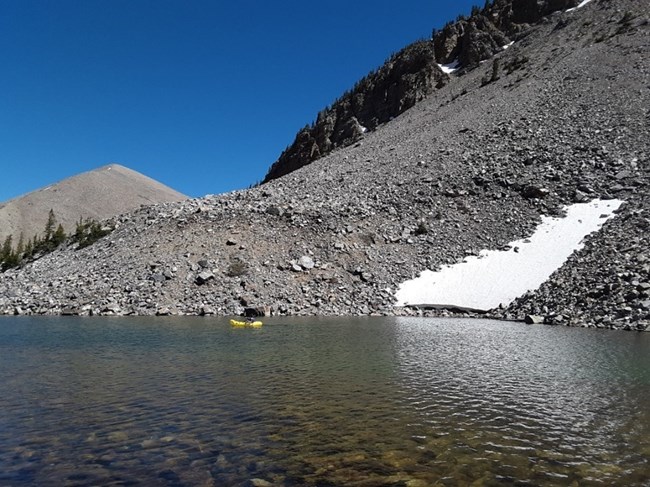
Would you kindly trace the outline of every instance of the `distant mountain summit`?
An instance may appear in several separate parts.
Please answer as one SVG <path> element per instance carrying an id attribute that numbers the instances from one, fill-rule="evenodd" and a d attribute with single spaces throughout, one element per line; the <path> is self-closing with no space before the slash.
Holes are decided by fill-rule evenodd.
<path id="1" fill-rule="evenodd" d="M 13 242 L 17 242 L 21 234 L 27 239 L 42 233 L 48 218 L 49 209 L 53 209 L 58 223 L 62 224 L 67 233 L 73 230 L 80 218 L 105 219 L 137 208 L 142 205 L 150 205 L 158 203 L 185 200 L 186 196 L 142 174 L 117 164 L 110 164 L 88 172 L 82 173 L 0 204 L 0 243 L 9 235 L 13 235 Z"/>

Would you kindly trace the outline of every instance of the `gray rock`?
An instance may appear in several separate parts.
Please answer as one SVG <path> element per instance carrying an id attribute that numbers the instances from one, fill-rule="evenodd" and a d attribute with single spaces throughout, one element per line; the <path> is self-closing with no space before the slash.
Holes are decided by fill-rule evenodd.
<path id="1" fill-rule="evenodd" d="M 543 324 L 545 320 L 546 319 L 542 316 L 532 315 L 528 315 L 524 318 L 524 322 L 527 324 Z"/>
<path id="2" fill-rule="evenodd" d="M 101 309 L 101 313 L 104 314 L 110 314 L 117 315 L 121 314 L 121 307 L 118 305 L 113 303 L 105 306 Z"/>
<path id="3" fill-rule="evenodd" d="M 298 264 L 305 270 L 310 270 L 314 268 L 315 264 L 312 258 L 306 255 L 299 258 Z"/>
<path id="4" fill-rule="evenodd" d="M 370 282 L 373 280 L 373 276 L 372 273 L 368 272 L 361 272 L 360 277 L 363 282 Z"/>
<path id="5" fill-rule="evenodd" d="M 522 196 L 526 198 L 536 198 L 540 199 L 548 196 L 550 192 L 547 188 L 540 187 L 532 185 L 528 185 L 523 188 L 521 192 Z"/>
<path id="6" fill-rule="evenodd" d="M 196 277 L 195 282 L 200 285 L 202 285 L 214 279 L 215 278 L 214 274 L 210 271 L 204 271 L 199 273 Z"/>
<path id="7" fill-rule="evenodd" d="M 266 317 L 271 316 L 271 308 L 268 306 L 258 306 L 256 307 L 248 307 L 244 309 L 244 315 L 250 317 Z"/>
<path id="8" fill-rule="evenodd" d="M 273 487 L 272 483 L 263 479 L 258 478 L 254 478 L 245 483 L 247 484 L 246 485 L 250 487 Z"/>
<path id="9" fill-rule="evenodd" d="M 165 276 L 163 274 L 157 273 L 155 274 L 153 274 L 150 278 L 152 281 L 160 283 L 164 282 L 167 280 Z"/>
<path id="10" fill-rule="evenodd" d="M 274 216 L 278 216 L 279 217 L 283 215 L 283 209 L 276 205 L 271 205 L 266 208 L 266 213 Z"/>
<path id="11" fill-rule="evenodd" d="M 215 309 L 211 306 L 207 305 L 201 305 L 199 315 L 202 316 L 208 316 L 215 315 L 216 313 Z"/>

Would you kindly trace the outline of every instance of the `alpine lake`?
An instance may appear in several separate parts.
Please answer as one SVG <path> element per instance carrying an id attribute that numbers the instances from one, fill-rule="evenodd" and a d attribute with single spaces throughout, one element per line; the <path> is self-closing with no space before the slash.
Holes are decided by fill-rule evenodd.
<path id="1" fill-rule="evenodd" d="M 171 317 L 1 317 L 0 322 L 0 480 L 1 486 L 321 486 L 572 485 L 650 485 L 650 334 L 544 326 L 482 320 L 406 318 L 268 318 L 261 329 L 232 328 L 225 318 Z"/>

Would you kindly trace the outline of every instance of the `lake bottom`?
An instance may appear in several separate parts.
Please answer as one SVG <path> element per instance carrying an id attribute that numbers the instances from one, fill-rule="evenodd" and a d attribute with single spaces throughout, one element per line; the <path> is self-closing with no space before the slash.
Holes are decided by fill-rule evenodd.
<path id="1" fill-rule="evenodd" d="M 282 485 L 436 486 L 445 485 L 649 485 L 650 473 L 650 338 L 645 334 L 562 328 L 478 320 L 403 318 L 272 318 L 260 329 L 232 329 L 225 320 L 193 318 L 68 318 L 18 317 L 0 319 L 0 485 L 159 485 L 163 486 Z"/>

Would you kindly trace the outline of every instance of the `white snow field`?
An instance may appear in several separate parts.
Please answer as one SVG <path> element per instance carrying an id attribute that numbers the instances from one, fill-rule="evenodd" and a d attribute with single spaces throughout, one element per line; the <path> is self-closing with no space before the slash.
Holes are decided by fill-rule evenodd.
<path id="1" fill-rule="evenodd" d="M 584 237 L 600 228 L 604 222 L 611 218 L 623 202 L 619 200 L 594 200 L 588 203 L 574 204 L 566 208 L 566 216 L 562 218 L 544 217 L 532 236 L 511 243 L 509 251 L 483 250 L 479 256 L 472 256 L 457 264 L 443 267 L 439 272 L 426 270 L 417 278 L 402 283 L 396 292 L 397 306 L 414 305 L 425 305 L 487 311 L 508 304 L 528 291 L 537 289 L 557 269 L 562 265 L 573 252 L 582 248 Z"/>

